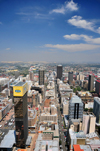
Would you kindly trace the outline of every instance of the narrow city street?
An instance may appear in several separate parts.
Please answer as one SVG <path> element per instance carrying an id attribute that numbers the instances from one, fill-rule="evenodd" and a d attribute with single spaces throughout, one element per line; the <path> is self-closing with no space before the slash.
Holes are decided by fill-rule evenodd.
<path id="1" fill-rule="evenodd" d="M 63 119 L 61 115 L 60 108 L 58 106 L 58 116 L 59 126 L 59 130 L 60 132 L 59 137 L 61 140 L 62 147 L 63 151 L 67 151 L 65 147 L 66 141 L 65 140 L 64 133 L 63 129 L 64 131 L 63 124 Z"/>

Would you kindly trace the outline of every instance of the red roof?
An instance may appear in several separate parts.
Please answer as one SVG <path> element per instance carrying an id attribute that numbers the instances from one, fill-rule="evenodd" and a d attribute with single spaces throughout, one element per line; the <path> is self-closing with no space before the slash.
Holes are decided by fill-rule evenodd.
<path id="1" fill-rule="evenodd" d="M 99 79 L 98 81 L 97 79 L 96 81 L 100 83 Z"/>
<path id="2" fill-rule="evenodd" d="M 38 110 L 38 108 L 36 108 L 34 109 Z"/>
<path id="3" fill-rule="evenodd" d="M 72 146 L 74 147 L 74 151 L 85 151 L 79 147 L 81 146 L 77 144 Z"/>

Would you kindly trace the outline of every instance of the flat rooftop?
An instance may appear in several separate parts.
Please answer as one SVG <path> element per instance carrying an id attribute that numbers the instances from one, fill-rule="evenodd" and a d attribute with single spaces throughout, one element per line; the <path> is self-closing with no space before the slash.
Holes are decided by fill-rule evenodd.
<path id="1" fill-rule="evenodd" d="M 35 151 L 45 151 L 46 147 L 47 144 L 48 146 L 48 151 L 59 151 L 59 142 L 56 140 L 42 140 L 42 134 L 39 134 L 38 138 L 36 142 Z"/>
<path id="2" fill-rule="evenodd" d="M 24 82 L 20 82 L 15 85 L 16 86 L 22 86 L 26 83 Z"/>
<path id="3" fill-rule="evenodd" d="M 0 148 L 12 148 L 14 143 L 15 143 L 15 139 L 14 130 L 9 130 L 8 134 L 6 135 L 5 136 L 3 140 L 1 141 Z"/>

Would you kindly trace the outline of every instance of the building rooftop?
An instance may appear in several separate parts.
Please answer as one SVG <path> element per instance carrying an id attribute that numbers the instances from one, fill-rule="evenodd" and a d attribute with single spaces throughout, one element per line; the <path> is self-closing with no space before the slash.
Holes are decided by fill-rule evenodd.
<path id="1" fill-rule="evenodd" d="M 78 96 L 73 96 L 70 101 L 72 103 L 82 103 L 81 97 L 80 99 Z"/>
<path id="2" fill-rule="evenodd" d="M 98 137 L 98 135 L 94 132 L 92 133 L 86 134 L 86 137 L 91 138 Z"/>
<path id="3" fill-rule="evenodd" d="M 26 82 L 19 82 L 14 86 L 23 86 L 25 83 Z"/>
<path id="4" fill-rule="evenodd" d="M 38 138 L 36 142 L 35 151 L 45 151 L 46 149 L 46 145 L 48 145 L 48 151 L 59 151 L 59 142 L 56 140 L 42 140 L 42 134 L 40 134 L 39 133 Z"/>
<path id="5" fill-rule="evenodd" d="M 84 151 L 92 151 L 90 146 L 88 145 L 80 145 L 80 148 Z"/>
<path id="6" fill-rule="evenodd" d="M 98 97 L 94 97 L 94 99 L 97 103 L 98 102 L 99 105 L 100 103 L 100 98 Z"/>
<path id="7" fill-rule="evenodd" d="M 0 148 L 12 148 L 14 143 L 15 143 L 15 139 L 14 130 L 9 130 L 8 134 L 6 135 L 5 136 L 3 140 L 1 141 Z"/>
<path id="8" fill-rule="evenodd" d="M 76 144 L 77 145 L 73 145 L 74 151 L 85 151 L 79 147 L 81 146 L 77 144 Z"/>

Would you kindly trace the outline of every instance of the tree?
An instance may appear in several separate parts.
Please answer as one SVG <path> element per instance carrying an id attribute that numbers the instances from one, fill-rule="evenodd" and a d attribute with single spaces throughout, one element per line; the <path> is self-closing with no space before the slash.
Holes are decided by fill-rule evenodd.
<path id="1" fill-rule="evenodd" d="M 88 111 L 88 108 L 85 108 L 84 111 Z"/>
<path id="2" fill-rule="evenodd" d="M 93 112 L 93 109 L 91 108 L 90 107 L 89 112 Z"/>
<path id="3" fill-rule="evenodd" d="M 80 91 L 81 91 L 81 89 L 78 85 L 77 90 Z"/>
<path id="4" fill-rule="evenodd" d="M 74 88 L 73 91 L 75 94 L 77 90 L 77 88 Z"/>

